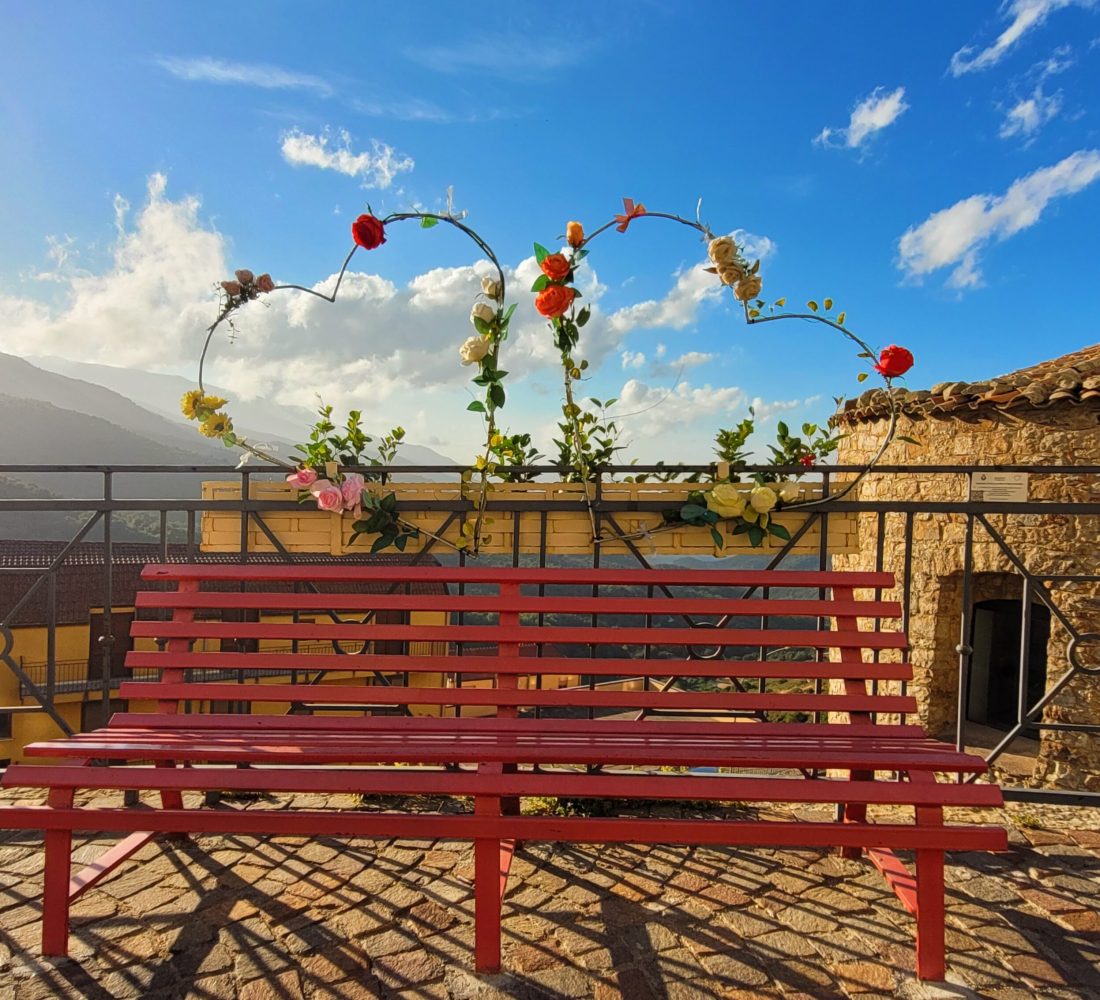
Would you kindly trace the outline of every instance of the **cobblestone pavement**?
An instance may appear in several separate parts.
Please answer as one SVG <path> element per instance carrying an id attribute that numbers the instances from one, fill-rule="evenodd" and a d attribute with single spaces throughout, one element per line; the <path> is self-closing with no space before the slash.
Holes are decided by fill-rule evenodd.
<path id="1" fill-rule="evenodd" d="M 51 997 L 126 998 L 417 998 L 564 997 L 637 1000 L 864 998 L 982 997 L 997 1000 L 1100 997 L 1100 833 L 1067 810 L 1068 820 L 1013 828 L 1011 853 L 953 855 L 949 869 L 949 983 L 919 985 L 913 975 L 913 923 L 869 865 L 816 851 L 531 844 L 517 854 L 504 907 L 504 968 L 498 977 L 472 974 L 472 854 L 464 843 L 201 836 L 150 845 L 74 905 L 71 960 L 43 960 L 39 955 L 42 856 L 39 835 L 0 831 L 0 1000 L 38 1000 Z M 107 842 L 85 842 L 77 850 L 77 862 L 88 862 Z M 296 804 L 317 807 L 322 800 L 298 795 Z"/>

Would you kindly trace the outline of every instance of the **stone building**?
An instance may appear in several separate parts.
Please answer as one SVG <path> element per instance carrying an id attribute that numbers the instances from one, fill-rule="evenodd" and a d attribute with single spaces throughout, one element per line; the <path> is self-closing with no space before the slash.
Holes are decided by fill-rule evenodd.
<path id="1" fill-rule="evenodd" d="M 896 390 L 900 434 L 919 440 L 918 446 L 894 440 L 881 464 L 1100 466 L 1100 349 L 1099 345 L 980 383 L 948 382 L 924 391 Z M 964 697 L 968 724 L 1007 731 L 1017 718 L 1023 579 L 1004 550 L 1010 549 L 1031 574 L 1100 576 L 1100 515 L 996 514 L 988 517 L 1003 546 L 978 522 L 974 529 L 970 684 Z M 920 513 L 914 516 L 910 622 L 911 656 L 923 722 L 933 733 L 953 732 L 958 696 L 966 517 L 959 513 Z M 1041 733 L 1033 782 L 1100 791 L 1100 736 L 1058 729 Z M 1032 599 L 1028 707 L 1053 686 L 1069 667 L 1068 636 L 1056 613 Z M 889 412 L 885 391 L 880 388 L 847 403 L 837 418 L 845 437 L 837 461 L 852 464 L 866 463 L 882 444 Z M 896 474 L 872 472 L 856 489 L 865 500 L 965 500 L 969 497 L 970 480 L 963 474 Z M 1091 675 L 1079 671 L 1044 710 L 1042 721 L 1066 725 L 1100 724 L 1100 669 Z M 1048 587 L 1058 610 L 1082 633 L 1100 633 L 1100 582 L 1052 581 Z M 1027 499 L 1100 503 L 1100 475 L 1029 473 Z M 835 568 L 874 568 L 877 514 L 865 514 L 860 528 L 861 554 L 834 556 Z M 901 578 L 904 556 L 905 515 L 892 512 L 885 520 L 884 564 Z M 1100 637 L 1095 636 L 1075 653 L 1082 666 L 1100 668 Z"/>

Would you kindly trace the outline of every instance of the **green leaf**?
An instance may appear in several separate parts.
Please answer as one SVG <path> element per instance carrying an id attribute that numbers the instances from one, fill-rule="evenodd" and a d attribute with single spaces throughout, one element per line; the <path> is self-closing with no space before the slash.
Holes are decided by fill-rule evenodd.
<path id="1" fill-rule="evenodd" d="M 818 305 L 816 301 L 811 300 L 806 303 L 808 308 L 815 313 L 818 311 Z"/>
<path id="2" fill-rule="evenodd" d="M 860 352 L 857 357 L 870 359 L 875 356 L 869 352 Z"/>
<path id="3" fill-rule="evenodd" d="M 545 289 L 550 283 L 550 279 L 544 274 L 540 274 L 533 283 L 531 287 L 531 292 L 536 293 Z"/>
<path id="4" fill-rule="evenodd" d="M 865 381 L 868 377 L 868 372 L 861 372 L 857 374 L 857 381 L 861 382 Z"/>
<path id="5" fill-rule="evenodd" d="M 404 551 L 406 547 L 409 535 L 399 535 L 394 541 L 396 548 L 400 551 Z"/>
<path id="6" fill-rule="evenodd" d="M 421 219 L 420 226 L 423 229 L 429 229 L 434 227 L 439 224 L 439 220 L 434 217 L 426 216 Z"/>
<path id="7" fill-rule="evenodd" d="M 724 548 L 724 540 L 720 532 L 715 528 L 711 526 L 710 533 L 716 547 L 720 548 Z"/>
<path id="8" fill-rule="evenodd" d="M 489 397 L 495 407 L 500 408 L 504 407 L 506 397 L 504 387 L 495 382 L 489 389 Z"/>
<path id="9" fill-rule="evenodd" d="M 707 513 L 707 507 L 695 504 L 689 503 L 682 506 L 680 510 L 681 518 L 688 523 L 701 518 Z"/>
<path id="10" fill-rule="evenodd" d="M 479 317 L 473 317 L 473 324 L 478 332 L 484 336 L 488 336 L 491 335 L 491 329 L 485 321 Z"/>
<path id="11" fill-rule="evenodd" d="M 757 524 L 748 525 L 748 532 L 750 543 L 753 547 L 759 547 L 762 543 L 765 537 L 765 531 Z"/>
<path id="12" fill-rule="evenodd" d="M 785 526 L 770 521 L 768 527 L 768 533 L 785 541 L 789 541 L 791 536 L 788 530 Z"/>
<path id="13" fill-rule="evenodd" d="M 502 318 L 501 324 L 502 326 L 507 325 L 518 305 L 514 303 L 508 307 Z"/>
<path id="14" fill-rule="evenodd" d="M 841 311 L 837 318 L 837 325 L 843 326 L 845 322 L 846 316 L 846 312 Z"/>
<path id="15" fill-rule="evenodd" d="M 485 406 L 481 401 L 475 400 L 468 405 L 466 409 L 469 411 L 484 413 L 485 411 Z"/>
<path id="16" fill-rule="evenodd" d="M 380 535 L 373 543 L 370 551 L 373 553 L 377 552 L 385 548 L 390 543 L 390 539 L 383 535 Z"/>
<path id="17" fill-rule="evenodd" d="M 397 499 L 395 493 L 390 493 L 381 499 L 380 503 L 380 507 L 387 512 L 391 513 L 395 511 Z"/>
<path id="18" fill-rule="evenodd" d="M 922 442 L 916 439 L 906 435 L 900 435 L 895 439 L 913 445 L 921 446 Z"/>
<path id="19" fill-rule="evenodd" d="M 783 298 L 777 299 L 775 303 L 775 307 L 784 307 L 786 300 L 784 296 Z"/>
<path id="20" fill-rule="evenodd" d="M 534 251 L 537 262 L 540 266 L 545 258 L 550 255 L 550 251 L 548 249 L 536 242 L 534 245 Z"/>
<path id="21" fill-rule="evenodd" d="M 578 326 L 582 327 L 586 325 L 590 318 L 591 312 L 590 307 L 585 306 L 578 314 L 576 321 Z"/>
<path id="22" fill-rule="evenodd" d="M 756 318 L 760 316 L 760 309 L 754 308 L 749 310 L 748 314 L 750 318 Z"/>
<path id="23" fill-rule="evenodd" d="M 823 304 L 826 311 L 830 311 L 833 305 L 833 301 L 830 297 L 826 297 Z"/>

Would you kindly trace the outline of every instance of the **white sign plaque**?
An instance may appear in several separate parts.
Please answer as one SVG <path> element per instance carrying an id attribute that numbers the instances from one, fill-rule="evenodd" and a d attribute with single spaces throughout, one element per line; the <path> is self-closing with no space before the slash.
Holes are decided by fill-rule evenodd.
<path id="1" fill-rule="evenodd" d="M 976 472 L 971 474 L 970 497 L 971 501 L 988 502 L 1026 502 L 1028 498 L 1028 474 L 1016 472 Z"/>

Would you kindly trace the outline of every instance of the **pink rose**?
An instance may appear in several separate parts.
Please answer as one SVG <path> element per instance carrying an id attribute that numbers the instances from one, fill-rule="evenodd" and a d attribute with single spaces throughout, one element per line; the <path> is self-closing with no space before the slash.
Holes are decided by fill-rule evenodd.
<path id="1" fill-rule="evenodd" d="M 363 475 L 356 473 L 346 473 L 340 488 L 345 508 L 350 510 L 359 506 L 362 493 L 365 487 L 365 481 Z"/>
<path id="2" fill-rule="evenodd" d="M 341 511 L 343 507 L 343 496 L 340 488 L 326 479 L 318 479 L 309 490 L 315 499 L 319 509 L 325 511 Z"/>
<path id="3" fill-rule="evenodd" d="M 318 475 L 312 468 L 303 468 L 296 470 L 293 474 L 286 477 L 286 481 L 294 487 L 300 489 L 309 489 L 318 479 Z"/>

